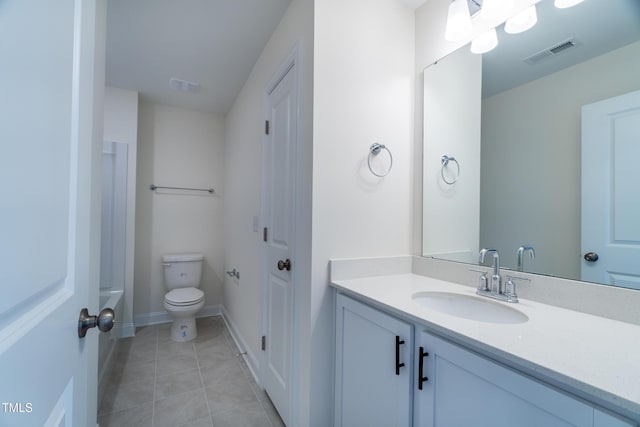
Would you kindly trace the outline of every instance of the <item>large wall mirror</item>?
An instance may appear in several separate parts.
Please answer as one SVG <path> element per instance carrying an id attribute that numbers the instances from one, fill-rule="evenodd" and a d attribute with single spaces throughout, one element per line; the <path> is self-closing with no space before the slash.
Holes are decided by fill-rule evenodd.
<path id="1" fill-rule="evenodd" d="M 640 289 L 640 0 L 587 0 L 569 9 L 557 9 L 552 0 L 543 0 L 537 4 L 538 24 L 521 34 L 507 34 L 498 26 L 499 45 L 491 52 L 476 56 L 465 46 L 424 70 L 423 255 L 476 264 L 481 247 L 498 248 L 503 267 L 546 275 Z M 519 266 L 518 248 L 533 247 L 535 258 L 525 249 Z"/>

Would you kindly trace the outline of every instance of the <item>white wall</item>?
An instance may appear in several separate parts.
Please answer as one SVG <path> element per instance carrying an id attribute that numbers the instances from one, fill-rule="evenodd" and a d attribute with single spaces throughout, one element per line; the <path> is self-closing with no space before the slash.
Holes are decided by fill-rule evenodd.
<path id="1" fill-rule="evenodd" d="M 424 72 L 424 113 L 423 124 L 424 134 L 423 157 L 423 255 L 441 256 L 466 262 L 475 261 L 479 244 L 480 210 L 480 134 L 482 70 L 482 57 L 464 49 L 460 49 L 442 60 L 426 68 Z M 444 169 L 441 161 L 442 155 L 453 156 L 458 163 L 450 161 Z M 448 184 L 443 180 L 442 175 L 450 182 L 457 178 L 453 184 Z"/>
<path id="2" fill-rule="evenodd" d="M 138 93 L 113 87 L 106 87 L 104 95 L 104 117 L 103 140 L 127 144 L 127 168 L 126 227 L 125 279 L 124 288 L 125 296 L 123 306 L 124 319 L 121 320 L 123 336 L 132 336 L 134 332 L 133 319 L 135 235 L 136 182 L 136 173 L 138 134 Z"/>
<path id="3" fill-rule="evenodd" d="M 640 89 L 640 41 L 617 50 L 483 100 L 482 138 L 481 245 L 495 247 L 511 258 L 510 265 L 515 265 L 515 250 L 523 244 L 532 245 L 536 251 L 535 261 L 525 262 L 528 271 L 537 271 L 561 277 L 579 278 L 581 263 L 580 217 L 581 199 L 581 106 L 587 104 Z"/>
<path id="4" fill-rule="evenodd" d="M 225 277 L 222 294 L 225 314 L 245 350 L 249 364 L 257 370 L 261 359 L 260 338 L 262 334 L 261 275 L 262 232 L 253 232 L 253 217 L 261 215 L 262 181 L 262 146 L 265 115 L 264 106 L 267 85 L 285 59 L 296 46 L 299 56 L 298 71 L 300 78 L 299 94 L 298 159 L 299 176 L 297 180 L 295 259 L 294 279 L 295 285 L 296 319 L 294 327 L 297 338 L 294 354 L 297 384 L 294 384 L 294 393 L 298 401 L 294 411 L 293 425 L 309 425 L 309 310 L 311 210 L 311 154 L 313 54 L 313 0 L 293 0 L 257 61 L 248 79 L 225 120 L 226 130 L 224 232 L 225 269 L 237 268 L 240 272 L 240 280 Z M 260 222 L 259 231 L 265 225 Z M 300 313 L 307 313 L 304 319 Z"/>
<path id="5" fill-rule="evenodd" d="M 414 10 L 397 0 L 323 0 L 315 3 L 313 178 L 313 263 L 311 297 L 311 403 L 311 426 L 332 425 L 333 367 L 333 301 L 329 286 L 328 263 L 330 258 L 380 256 L 407 254 L 411 251 L 413 178 L 412 161 L 414 89 Z M 393 154 L 393 168 L 386 178 L 376 178 L 367 169 L 368 148 L 374 141 L 386 144 Z"/>
<path id="6" fill-rule="evenodd" d="M 223 219 L 223 172 L 225 151 L 224 144 L 224 124 L 222 118 L 211 114 L 150 103 L 141 99 L 139 113 L 139 135 L 137 174 L 135 285 L 134 310 L 136 324 L 168 320 L 163 305 L 165 290 L 162 276 L 161 257 L 164 253 L 197 252 L 205 255 L 201 288 L 205 293 L 205 307 L 216 308 L 221 302 L 221 286 L 224 274 L 223 259 L 224 259 L 222 229 Z M 153 192 L 148 188 L 152 184 L 162 186 L 214 188 L 216 194 L 160 190 Z"/>

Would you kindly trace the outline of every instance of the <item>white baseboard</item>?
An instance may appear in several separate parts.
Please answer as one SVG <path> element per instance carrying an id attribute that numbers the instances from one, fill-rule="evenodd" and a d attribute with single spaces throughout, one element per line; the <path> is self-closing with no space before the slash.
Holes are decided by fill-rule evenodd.
<path id="1" fill-rule="evenodd" d="M 135 336 L 135 330 L 136 328 L 134 323 L 127 323 L 121 325 L 121 338 L 124 338 L 131 337 Z"/>
<path id="2" fill-rule="evenodd" d="M 167 311 L 161 311 L 159 312 L 144 313 L 135 315 L 133 328 L 135 333 L 135 328 L 171 322 L 171 320 Z M 216 316 L 221 316 L 221 305 L 212 305 L 210 306 L 206 306 L 201 309 L 196 316 L 198 318 Z"/>
<path id="3" fill-rule="evenodd" d="M 223 306 L 222 308 L 222 317 L 236 345 L 241 353 L 247 352 L 244 355 L 247 365 L 257 384 L 260 385 L 260 378 L 258 374 L 259 371 L 257 358 L 251 351 L 245 340 L 243 338 L 233 320 Z"/>

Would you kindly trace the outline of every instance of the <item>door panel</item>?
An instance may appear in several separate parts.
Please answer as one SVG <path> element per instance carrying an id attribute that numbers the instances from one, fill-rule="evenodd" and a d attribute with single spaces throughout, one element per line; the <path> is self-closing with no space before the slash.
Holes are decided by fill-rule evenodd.
<path id="1" fill-rule="evenodd" d="M 294 222 L 295 158 L 297 99 L 295 83 L 296 69 L 294 64 L 274 86 L 267 98 L 268 109 L 269 132 L 266 136 L 264 153 L 265 175 L 264 201 L 265 223 L 268 228 L 267 239 L 265 245 L 265 334 L 266 338 L 265 359 L 265 367 L 262 379 L 266 390 L 284 422 L 288 425 L 291 415 L 292 390 L 293 314 L 293 272 L 295 268 L 293 241 L 295 231 Z M 290 260 L 291 265 L 290 269 L 278 269 L 278 262 Z"/>
<path id="2" fill-rule="evenodd" d="M 99 150 L 101 127 L 94 119 L 97 105 L 101 105 L 104 81 L 95 77 L 96 66 L 104 68 L 104 59 L 95 41 L 105 39 L 97 22 L 105 17 L 103 4 L 90 0 L 23 0 L 0 2 L 0 94 L 0 137 L 3 153 L 0 159 L 0 219 L 0 258 L 2 263 L 0 313 L 0 425 L 45 426 L 96 424 L 96 376 L 97 341 L 95 332 L 80 342 L 77 331 L 78 315 L 82 307 L 97 308 L 97 256 L 99 252 L 99 200 L 94 197 L 97 180 L 93 174 L 95 149 Z"/>
<path id="3" fill-rule="evenodd" d="M 637 140 L 640 133 L 640 90 L 584 106 L 582 116 L 582 254 L 593 252 L 599 254 L 596 262 L 582 261 L 582 280 L 640 289 L 640 228 L 637 220 L 640 216 L 640 199 L 637 195 L 637 186 L 640 181 L 640 170 L 637 166 L 637 160 L 640 156 L 640 145 Z"/>

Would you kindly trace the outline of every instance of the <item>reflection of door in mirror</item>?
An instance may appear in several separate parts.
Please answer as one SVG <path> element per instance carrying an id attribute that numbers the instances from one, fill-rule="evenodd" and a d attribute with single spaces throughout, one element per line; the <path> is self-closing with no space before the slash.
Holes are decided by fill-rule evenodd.
<path id="1" fill-rule="evenodd" d="M 640 289 L 640 229 L 637 224 L 640 217 L 640 198 L 637 193 L 640 180 L 640 144 L 638 138 L 640 134 L 640 90 L 630 93 L 584 106 L 582 112 L 582 250 L 584 257 L 582 264 L 582 280 Z M 598 256 L 586 256 L 590 251 Z"/>

